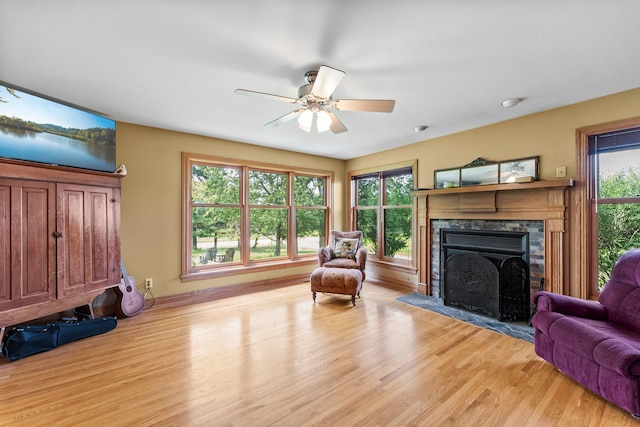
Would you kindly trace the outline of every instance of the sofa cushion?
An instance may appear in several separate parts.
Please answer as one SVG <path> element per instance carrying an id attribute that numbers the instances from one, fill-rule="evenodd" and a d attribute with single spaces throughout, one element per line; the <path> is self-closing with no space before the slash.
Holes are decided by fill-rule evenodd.
<path id="1" fill-rule="evenodd" d="M 549 335 L 558 345 L 570 349 L 581 357 L 594 361 L 603 366 L 624 376 L 640 375 L 640 334 L 626 329 L 612 322 L 566 316 L 562 316 L 551 323 L 548 329 Z"/>

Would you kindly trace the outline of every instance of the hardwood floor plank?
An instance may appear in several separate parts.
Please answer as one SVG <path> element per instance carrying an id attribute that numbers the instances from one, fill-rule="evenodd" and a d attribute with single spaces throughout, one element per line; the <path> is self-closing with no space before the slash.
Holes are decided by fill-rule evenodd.
<path id="1" fill-rule="evenodd" d="M 0 382 L 2 386 L 0 425 L 23 426 L 337 426 L 514 426 L 636 426 L 636 421 L 630 415 L 594 395 L 535 355 L 531 344 L 396 301 L 404 291 L 367 283 L 355 308 L 349 297 L 319 294 L 315 305 L 311 299 L 308 282 L 263 292 L 188 305 L 160 303 L 137 316 L 121 320 L 115 330 L 15 362 L 0 359 Z"/>

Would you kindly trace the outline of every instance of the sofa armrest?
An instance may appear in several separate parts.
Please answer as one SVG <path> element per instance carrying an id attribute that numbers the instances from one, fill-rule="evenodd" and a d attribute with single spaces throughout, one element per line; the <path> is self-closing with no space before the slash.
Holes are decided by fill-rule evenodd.
<path id="1" fill-rule="evenodd" d="M 359 247 L 357 251 L 356 250 L 355 260 L 358 265 L 360 270 L 364 272 L 366 264 L 367 256 L 367 250 L 364 246 L 360 246 L 362 247 Z"/>
<path id="2" fill-rule="evenodd" d="M 327 247 L 320 248 L 318 251 L 318 266 L 321 267 L 325 264 L 323 263 L 330 261 L 332 258 L 332 251 L 330 247 L 326 246 Z"/>
<path id="3" fill-rule="evenodd" d="M 534 294 L 533 300 L 536 305 L 536 311 L 551 311 L 571 316 L 601 320 L 606 320 L 608 316 L 607 310 L 603 305 L 596 301 L 584 300 L 579 298 L 543 291 L 539 291 Z"/>

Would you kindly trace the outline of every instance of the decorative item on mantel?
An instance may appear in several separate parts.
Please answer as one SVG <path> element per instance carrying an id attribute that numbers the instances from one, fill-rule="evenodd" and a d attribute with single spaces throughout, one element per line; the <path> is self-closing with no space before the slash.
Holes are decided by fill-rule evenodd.
<path id="1" fill-rule="evenodd" d="M 119 174 L 117 175 L 126 176 L 127 174 L 127 170 L 124 164 L 120 164 L 116 170 L 115 169 L 114 174 Z"/>
<path id="2" fill-rule="evenodd" d="M 539 157 L 537 157 L 512 160 L 500 163 L 500 183 L 515 183 L 532 182 L 538 179 L 539 175 Z"/>
<path id="3" fill-rule="evenodd" d="M 466 165 L 459 168 L 434 171 L 434 188 L 454 188 L 464 186 L 472 186 L 505 183 L 514 183 L 531 182 L 537 180 L 539 176 L 539 156 L 529 158 L 517 159 L 500 162 L 489 161 L 482 158 L 478 158 Z"/>

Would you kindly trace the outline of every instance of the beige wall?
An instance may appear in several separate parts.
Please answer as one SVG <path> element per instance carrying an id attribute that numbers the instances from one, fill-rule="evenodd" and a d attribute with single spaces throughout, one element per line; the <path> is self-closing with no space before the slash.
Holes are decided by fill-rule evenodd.
<path id="1" fill-rule="evenodd" d="M 433 170 L 460 167 L 480 157 L 493 161 L 499 161 L 540 155 L 540 179 L 547 180 L 555 179 L 556 166 L 567 166 L 567 177 L 575 177 L 575 129 L 583 127 L 632 117 L 640 116 L 640 88 L 592 100 L 507 121 L 413 144 L 399 148 L 353 159 L 347 162 L 346 169 L 350 171 L 397 162 L 418 159 L 418 188 L 433 188 Z"/>
<path id="2" fill-rule="evenodd" d="M 334 207 L 333 226 L 339 229 L 347 226 L 346 172 L 418 159 L 418 188 L 433 187 L 433 170 L 465 165 L 478 157 L 496 161 L 540 155 L 541 180 L 555 179 L 555 166 L 567 166 L 567 176 L 575 177 L 575 129 L 582 127 L 631 117 L 640 116 L 640 88 L 508 121 L 418 143 L 407 146 L 346 161 L 317 157 L 233 142 L 123 123 L 118 123 L 118 162 L 126 164 L 129 174 L 122 181 L 122 253 L 129 274 L 141 281 L 149 277 L 154 279 L 154 295 L 162 296 L 232 284 L 244 283 L 310 272 L 313 267 L 284 268 L 273 272 L 249 274 L 182 283 L 180 279 L 181 239 L 181 152 L 185 151 L 262 162 L 335 171 Z M 404 273 L 376 271 L 377 275 L 389 277 L 405 282 L 415 282 L 415 276 Z"/>
<path id="3" fill-rule="evenodd" d="M 640 88 L 620 93 L 567 106 L 443 137 L 437 138 L 347 161 L 346 168 L 347 172 L 404 161 L 418 160 L 418 188 L 433 188 L 433 170 L 460 167 L 480 157 L 493 161 L 500 161 L 540 155 L 540 179 L 545 180 L 555 180 L 556 166 L 567 166 L 567 177 L 575 178 L 576 168 L 576 129 L 583 127 L 635 117 L 640 117 Z M 403 282 L 417 283 L 417 276 L 373 267 L 373 274 Z M 570 277 L 568 285 L 572 294 L 577 294 L 579 285 L 574 278 Z M 569 224 L 568 230 L 574 234 L 578 232 L 575 224 Z M 573 264 L 578 265 L 576 260 L 570 257 L 570 265 L 566 267 L 571 271 Z M 576 252 L 570 248 L 568 253 Z"/>
<path id="4" fill-rule="evenodd" d="M 311 272 L 313 266 L 286 268 L 272 271 L 185 282 L 180 280 L 181 256 L 181 152 L 189 152 L 282 165 L 331 171 L 335 174 L 335 193 L 333 226 L 341 229 L 343 225 L 344 161 L 318 157 L 262 147 L 123 123 L 117 123 L 117 162 L 126 164 L 128 174 L 122 181 L 121 225 L 122 255 L 128 273 L 140 283 L 146 278 L 154 278 L 153 294 L 159 297 L 226 285 L 251 282 Z"/>

